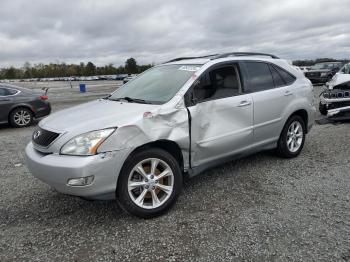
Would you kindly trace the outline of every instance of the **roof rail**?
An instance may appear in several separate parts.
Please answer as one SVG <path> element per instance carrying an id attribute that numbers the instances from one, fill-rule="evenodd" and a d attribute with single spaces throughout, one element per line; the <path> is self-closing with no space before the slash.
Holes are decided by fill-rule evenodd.
<path id="1" fill-rule="evenodd" d="M 278 59 L 280 58 L 274 55 L 265 53 L 247 52 L 232 52 L 230 53 L 226 53 L 218 55 L 217 56 L 212 58 L 211 60 L 222 58 L 225 58 L 231 56 L 268 56 L 274 59 Z"/>
<path id="2" fill-rule="evenodd" d="M 165 63 L 175 62 L 183 60 L 195 59 L 202 58 L 215 57 L 219 55 L 220 54 L 211 54 L 213 55 L 209 55 L 194 57 L 182 57 L 176 58 L 166 62 Z"/>

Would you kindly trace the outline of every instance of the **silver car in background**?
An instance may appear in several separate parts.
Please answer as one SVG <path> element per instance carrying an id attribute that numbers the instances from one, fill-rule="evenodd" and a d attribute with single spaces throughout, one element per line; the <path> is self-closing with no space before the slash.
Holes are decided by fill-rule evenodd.
<path id="1" fill-rule="evenodd" d="M 175 59 L 150 69 L 117 90 L 107 98 L 87 103 L 55 113 L 40 122 L 39 127 L 33 134 L 32 141 L 26 148 L 27 164 L 32 174 L 62 193 L 93 199 L 117 199 L 121 206 L 128 212 L 139 217 L 148 218 L 162 214 L 173 205 L 181 190 L 183 178 L 193 176 L 212 166 L 262 150 L 275 149 L 280 156 L 288 158 L 299 156 L 305 141 L 305 136 L 312 126 L 314 121 L 313 88 L 311 82 L 304 77 L 303 73 L 291 67 L 288 62 L 273 55 L 254 53 L 227 53 L 227 54 Z"/>

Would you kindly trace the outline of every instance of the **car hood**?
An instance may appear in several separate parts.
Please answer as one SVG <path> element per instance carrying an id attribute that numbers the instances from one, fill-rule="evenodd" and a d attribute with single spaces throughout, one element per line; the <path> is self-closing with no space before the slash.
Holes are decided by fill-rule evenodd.
<path id="1" fill-rule="evenodd" d="M 350 74 L 343 74 L 337 73 L 328 84 L 328 87 L 331 89 L 338 85 L 345 83 L 350 81 Z"/>
<path id="2" fill-rule="evenodd" d="M 100 99 L 57 112 L 42 120 L 38 125 L 42 128 L 61 133 L 65 132 L 78 131 L 81 133 L 112 127 L 122 126 L 131 123 L 137 119 L 142 118 L 144 113 L 159 107 L 159 105 L 142 104 L 114 101 L 104 99 Z"/>

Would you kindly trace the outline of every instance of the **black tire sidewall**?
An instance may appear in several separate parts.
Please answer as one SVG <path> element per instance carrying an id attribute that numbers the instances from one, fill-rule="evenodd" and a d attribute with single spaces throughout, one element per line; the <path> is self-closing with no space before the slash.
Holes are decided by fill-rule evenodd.
<path id="1" fill-rule="evenodd" d="M 129 213 L 136 216 L 143 218 L 150 218 L 158 216 L 166 212 L 175 202 L 182 188 L 182 174 L 178 163 L 174 157 L 170 154 L 164 150 L 156 148 L 151 148 L 135 153 L 128 157 L 124 164 L 119 176 L 117 185 L 116 196 L 117 200 L 123 209 Z M 167 201 L 161 206 L 157 208 L 153 209 L 144 209 L 136 205 L 129 196 L 128 187 L 127 185 L 128 183 L 129 174 L 136 164 L 147 158 L 158 158 L 166 162 L 172 170 L 174 175 L 174 184 L 173 191 L 171 195 Z"/>
<path id="2" fill-rule="evenodd" d="M 327 108 L 325 104 L 322 104 L 320 101 L 319 106 L 319 110 L 322 115 L 327 115 Z"/>
<path id="3" fill-rule="evenodd" d="M 24 107 L 18 107 L 20 108 L 15 108 L 15 109 L 11 111 L 9 118 L 9 123 L 10 121 L 11 126 L 20 128 L 22 127 L 26 127 L 30 126 L 33 122 L 33 115 L 32 111 Z M 24 110 L 28 112 L 30 116 L 30 120 L 28 124 L 24 125 L 22 125 L 22 126 L 15 123 L 14 119 L 14 115 L 19 111 L 22 111 L 20 110 Z"/>
<path id="4" fill-rule="evenodd" d="M 282 157 L 291 158 L 298 156 L 302 150 L 305 142 L 306 132 L 306 126 L 304 121 L 300 116 L 296 115 L 294 115 L 289 118 L 284 127 L 281 134 L 280 138 L 278 142 L 278 151 L 279 153 Z M 301 145 L 299 149 L 295 152 L 291 152 L 288 147 L 287 142 L 287 133 L 290 126 L 294 121 L 298 121 L 301 125 L 303 130 L 303 140 Z"/>

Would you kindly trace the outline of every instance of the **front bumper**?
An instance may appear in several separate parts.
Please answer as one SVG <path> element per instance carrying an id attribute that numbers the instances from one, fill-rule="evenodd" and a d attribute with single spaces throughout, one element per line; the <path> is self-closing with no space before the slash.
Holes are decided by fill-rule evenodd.
<path id="1" fill-rule="evenodd" d="M 71 195 L 94 199 L 99 199 L 103 200 L 114 199 L 118 176 L 123 163 L 127 156 L 126 150 L 117 151 L 100 154 L 92 156 L 81 157 L 79 156 L 70 156 L 54 154 L 44 154 L 34 149 L 33 144 L 29 143 L 26 148 L 26 158 L 28 167 L 33 176 L 51 186 L 59 192 L 66 194 Z M 67 183 L 69 179 L 74 178 L 87 177 L 89 176 L 94 176 L 94 180 L 90 185 L 84 186 L 68 186 Z"/>
<path id="2" fill-rule="evenodd" d="M 328 110 L 327 115 L 328 117 L 341 116 L 347 116 L 347 120 L 348 119 L 350 118 L 350 106 L 346 106 L 346 107 L 337 108 Z"/>
<path id="3" fill-rule="evenodd" d="M 331 89 L 322 93 L 320 97 L 320 104 L 325 106 L 327 109 L 327 117 L 332 118 L 346 119 L 350 119 L 350 91 L 347 91 L 335 89 Z"/>

